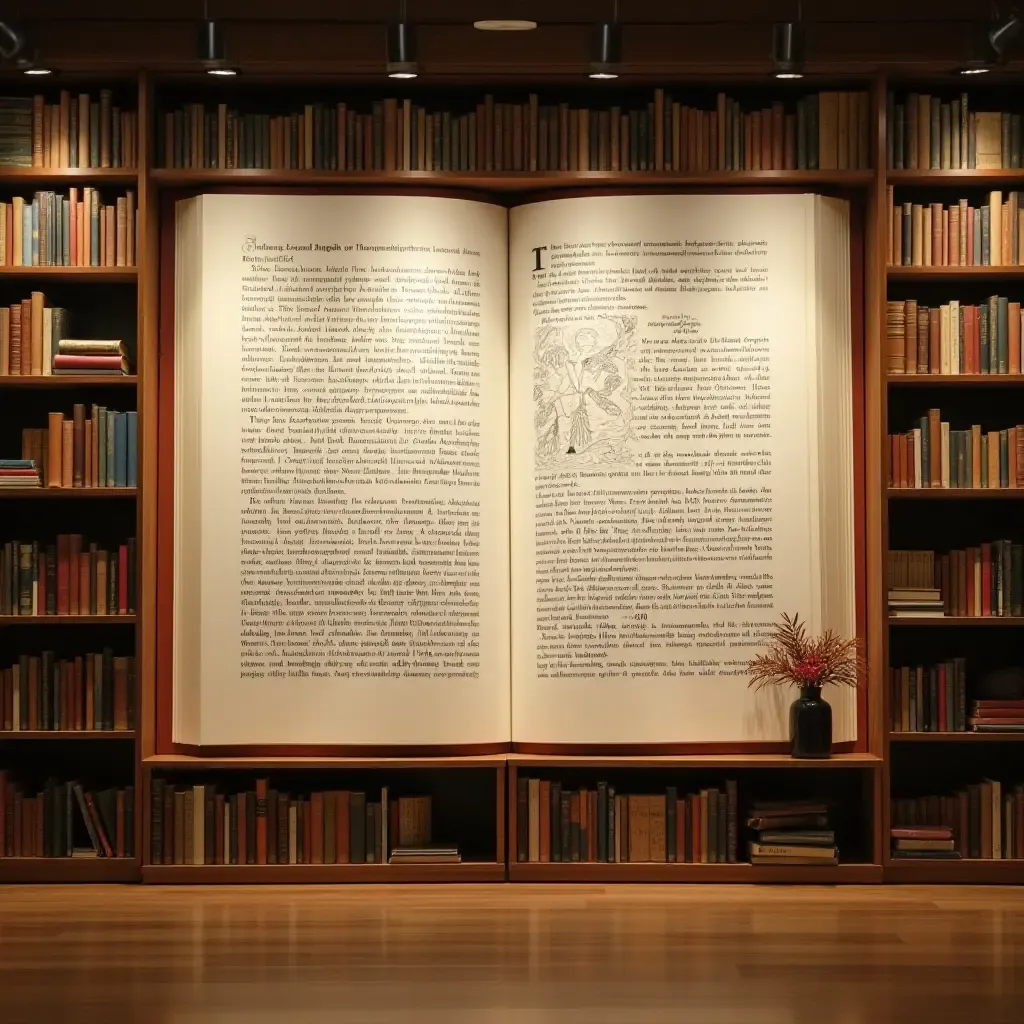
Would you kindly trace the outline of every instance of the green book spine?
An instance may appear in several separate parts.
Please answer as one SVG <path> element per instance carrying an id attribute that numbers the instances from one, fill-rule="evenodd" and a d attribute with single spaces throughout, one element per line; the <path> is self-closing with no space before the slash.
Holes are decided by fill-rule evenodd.
<path id="1" fill-rule="evenodd" d="M 997 344 L 998 373 L 1009 373 L 1008 326 L 1008 297 L 998 297 L 996 300 Z"/>

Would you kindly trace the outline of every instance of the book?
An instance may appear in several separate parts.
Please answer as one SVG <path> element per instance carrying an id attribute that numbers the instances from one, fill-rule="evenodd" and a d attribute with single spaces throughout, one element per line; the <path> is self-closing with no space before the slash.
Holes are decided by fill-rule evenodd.
<path id="1" fill-rule="evenodd" d="M 847 205 L 821 196 L 590 196 L 514 207 L 430 197 L 206 195 L 177 204 L 175 392 L 196 416 L 175 418 L 175 499 L 175 740 L 186 743 L 272 742 L 425 744 L 511 741 L 585 743 L 782 740 L 789 736 L 786 715 L 736 684 L 757 644 L 752 624 L 774 622 L 784 593 L 798 594 L 811 624 L 855 633 L 853 516 L 839 513 L 853 498 Z M 836 740 L 856 734 L 856 694 L 843 692 L 832 703 Z M 327 511 L 345 518 L 335 536 L 309 518 Z M 284 717 L 270 698 L 283 685 L 298 704 Z M 384 695 L 401 680 L 416 681 L 397 708 Z M 282 622 L 267 600 L 287 600 L 288 635 L 274 634 Z M 807 303 L 827 287 L 842 298 L 816 305 L 811 330 Z M 264 290 L 282 267 L 295 295 Z M 638 584 L 673 606 L 673 613 L 648 607 Z M 818 368 L 806 376 L 780 372 L 795 361 Z M 295 559 L 285 593 L 278 558 Z M 241 339 L 237 347 L 213 343 L 212 332 Z M 573 591 L 565 572 L 595 579 Z M 302 381 L 277 380 L 286 364 Z M 723 520 L 701 525 L 699 507 Z M 363 307 L 379 287 L 380 311 Z M 599 679 L 607 700 L 588 699 Z"/>

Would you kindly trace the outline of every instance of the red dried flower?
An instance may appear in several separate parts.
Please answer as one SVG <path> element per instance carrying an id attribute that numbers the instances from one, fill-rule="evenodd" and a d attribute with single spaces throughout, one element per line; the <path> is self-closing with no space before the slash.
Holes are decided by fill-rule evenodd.
<path id="1" fill-rule="evenodd" d="M 751 675 L 749 685 L 754 688 L 769 685 L 823 686 L 828 684 L 857 686 L 866 669 L 860 639 L 844 640 L 830 630 L 820 637 L 809 638 L 798 615 L 791 617 L 783 612 L 782 622 L 774 626 L 769 650 L 751 661 L 749 667 Z"/>

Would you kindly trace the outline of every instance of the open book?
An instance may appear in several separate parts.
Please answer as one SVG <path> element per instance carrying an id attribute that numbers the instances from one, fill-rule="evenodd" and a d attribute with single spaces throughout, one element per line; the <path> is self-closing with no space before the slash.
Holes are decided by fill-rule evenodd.
<path id="1" fill-rule="evenodd" d="M 855 630 L 849 213 L 845 203 L 812 195 L 616 196 L 529 202 L 509 210 L 490 202 L 408 196 L 204 195 L 177 204 L 175 306 L 174 741 L 189 744 L 630 744 L 777 741 L 787 738 L 790 694 L 748 691 L 746 666 L 781 611 L 799 612 L 812 629 Z M 855 695 L 834 693 L 835 739 L 856 738 Z"/>

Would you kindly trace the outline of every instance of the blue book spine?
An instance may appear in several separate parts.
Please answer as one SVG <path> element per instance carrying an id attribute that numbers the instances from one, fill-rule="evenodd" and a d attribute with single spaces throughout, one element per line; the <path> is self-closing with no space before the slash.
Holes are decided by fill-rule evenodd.
<path id="1" fill-rule="evenodd" d="M 127 454 L 126 417 L 124 413 L 118 413 L 114 420 L 114 487 L 125 487 L 127 475 Z"/>
<path id="2" fill-rule="evenodd" d="M 32 207 L 30 203 L 23 206 L 22 225 L 22 265 L 27 266 L 32 266 Z"/>
<path id="3" fill-rule="evenodd" d="M 1008 316 L 1008 297 L 997 297 L 997 331 L 998 373 L 1009 373 Z"/>
<path id="4" fill-rule="evenodd" d="M 50 191 L 47 195 L 48 214 L 47 219 L 47 249 L 49 265 L 60 265 L 61 261 L 58 251 L 57 241 L 58 237 L 57 231 L 59 227 L 58 212 L 59 204 L 56 195 Z"/>
<path id="5" fill-rule="evenodd" d="M 981 218 L 976 213 L 973 226 L 974 230 L 973 265 L 977 266 L 981 264 L 982 240 L 982 229 Z"/>
<path id="6" fill-rule="evenodd" d="M 40 248 L 39 244 L 40 240 L 39 232 L 40 210 L 39 198 L 38 195 L 34 198 L 31 208 L 31 220 L 30 225 L 32 261 L 31 259 L 31 265 L 36 266 L 40 266 Z"/>
<path id="7" fill-rule="evenodd" d="M 115 466 L 114 443 L 114 420 L 118 414 L 115 411 L 107 410 L 106 421 L 107 426 L 105 438 L 106 446 L 106 486 L 111 487 L 115 486 Z"/>
<path id="8" fill-rule="evenodd" d="M 62 262 L 64 266 L 70 266 L 70 204 L 69 200 L 62 200 L 63 210 L 62 237 Z"/>
<path id="9" fill-rule="evenodd" d="M 126 413 L 127 457 L 126 487 L 137 487 L 137 412 L 131 411 Z"/>
<path id="10" fill-rule="evenodd" d="M 98 421 L 98 478 L 100 487 L 106 487 L 108 478 L 107 467 L 107 453 L 108 413 L 106 407 L 99 407 L 97 415 Z"/>

